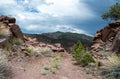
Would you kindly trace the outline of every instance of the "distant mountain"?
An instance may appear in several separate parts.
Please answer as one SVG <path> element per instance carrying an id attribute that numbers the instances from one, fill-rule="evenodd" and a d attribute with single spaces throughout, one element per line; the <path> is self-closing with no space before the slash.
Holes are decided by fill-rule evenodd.
<path id="1" fill-rule="evenodd" d="M 51 44 L 57 43 L 61 43 L 62 47 L 63 47 L 68 50 L 70 50 L 71 46 L 72 47 L 79 39 L 85 47 L 86 47 L 90 46 L 92 39 L 92 37 L 84 34 L 73 33 L 67 32 L 62 32 L 59 31 L 51 33 L 35 34 L 26 34 L 32 37 L 34 37 L 38 39 L 39 41 Z"/>

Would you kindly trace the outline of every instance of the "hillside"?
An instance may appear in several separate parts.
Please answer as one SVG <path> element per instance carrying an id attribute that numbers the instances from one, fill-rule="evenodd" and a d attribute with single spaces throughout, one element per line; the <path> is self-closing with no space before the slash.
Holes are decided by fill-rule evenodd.
<path id="1" fill-rule="evenodd" d="M 39 41 L 52 44 L 57 43 L 61 43 L 62 47 L 68 50 L 70 50 L 70 49 L 78 40 L 82 42 L 82 44 L 86 47 L 90 46 L 92 39 L 92 37 L 84 34 L 80 34 L 67 32 L 62 32 L 59 31 L 51 33 L 35 34 L 26 34 L 32 37 L 39 39 L 37 40 Z"/>

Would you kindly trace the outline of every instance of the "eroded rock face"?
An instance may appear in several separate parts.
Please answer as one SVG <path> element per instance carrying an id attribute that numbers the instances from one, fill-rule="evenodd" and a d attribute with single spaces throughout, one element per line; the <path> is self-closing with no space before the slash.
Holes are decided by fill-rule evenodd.
<path id="1" fill-rule="evenodd" d="M 96 54 L 101 50 L 112 51 L 120 51 L 119 48 L 120 50 L 120 31 L 119 33 L 120 29 L 120 21 L 116 21 L 109 23 L 109 25 L 98 31 L 96 33 L 93 39 L 91 47 L 91 53 Z"/>
<path id="2" fill-rule="evenodd" d="M 7 40 L 8 40 L 10 35 L 11 35 L 11 33 L 9 29 L 10 29 L 9 26 L 6 26 L 8 25 L 2 22 L 0 22 L 0 47 L 1 47 L 6 44 Z"/>
<path id="3" fill-rule="evenodd" d="M 1 15 L 3 16 L 0 16 L 0 47 L 2 47 L 9 39 L 14 37 L 19 38 L 19 39 L 24 40 L 23 35 L 18 25 L 16 24 L 14 23 L 16 23 L 16 19 L 11 17 L 5 16 Z"/>
<path id="4" fill-rule="evenodd" d="M 3 36 L 7 37 L 10 36 L 11 33 L 9 29 L 10 29 L 8 25 L 2 22 L 0 22 L 0 35 Z"/>
<path id="5" fill-rule="evenodd" d="M 117 53 L 119 53 L 120 51 L 120 30 L 116 35 L 114 40 L 113 41 L 111 48 L 111 50 Z"/>
<path id="6" fill-rule="evenodd" d="M 10 23 L 9 25 L 11 33 L 13 34 L 11 35 L 17 38 L 19 38 L 23 40 L 24 38 L 22 33 L 18 25 L 14 24 L 15 23 Z"/>

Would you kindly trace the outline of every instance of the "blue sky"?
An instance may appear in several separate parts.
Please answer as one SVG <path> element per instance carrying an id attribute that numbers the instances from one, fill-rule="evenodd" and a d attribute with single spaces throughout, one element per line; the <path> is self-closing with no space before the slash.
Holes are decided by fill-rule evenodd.
<path id="1" fill-rule="evenodd" d="M 110 5 L 114 4 L 115 2 L 115 0 L 0 0 L 0 14 L 2 15 L 6 15 L 16 17 L 17 21 L 17 23 L 20 27 L 23 32 L 26 33 L 38 33 L 53 32 L 57 31 L 70 32 L 86 34 L 90 35 L 94 35 L 96 31 L 102 28 L 107 25 L 108 22 L 101 19 L 101 15 L 102 13 L 107 11 Z"/>

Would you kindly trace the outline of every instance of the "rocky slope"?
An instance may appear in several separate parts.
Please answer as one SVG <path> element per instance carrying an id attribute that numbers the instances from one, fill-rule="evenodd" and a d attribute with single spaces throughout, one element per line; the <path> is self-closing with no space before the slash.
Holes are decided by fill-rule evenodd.
<path id="1" fill-rule="evenodd" d="M 20 39 L 20 43 L 21 43 L 20 47 L 20 51 L 24 51 L 26 47 L 32 46 L 35 47 L 40 47 L 38 46 L 43 47 L 47 47 L 51 49 L 52 51 L 57 52 L 64 52 L 65 51 L 64 48 L 61 47 L 61 44 L 58 43 L 53 45 L 47 44 L 46 44 L 43 42 L 38 42 L 36 38 L 33 38 L 27 37 L 24 35 L 23 34 L 20 29 L 18 25 L 16 23 L 16 19 L 12 17 L 5 16 L 1 15 L 3 16 L 0 16 L 0 47 L 4 47 L 2 48 L 6 47 L 7 44 L 8 46 L 9 41 L 11 44 L 11 41 L 16 42 L 16 39 Z M 16 50 L 17 51 L 17 49 L 15 49 L 14 45 L 15 46 L 13 43 L 12 50 Z M 13 39 L 16 38 L 15 40 Z M 17 42 L 19 42 L 18 40 Z"/>
<path id="2" fill-rule="evenodd" d="M 100 54 L 98 52 L 102 50 L 109 51 L 120 52 L 120 21 L 116 21 L 109 23 L 107 26 L 102 29 L 98 31 L 97 31 L 93 39 L 91 47 L 91 52 L 95 55 Z"/>

